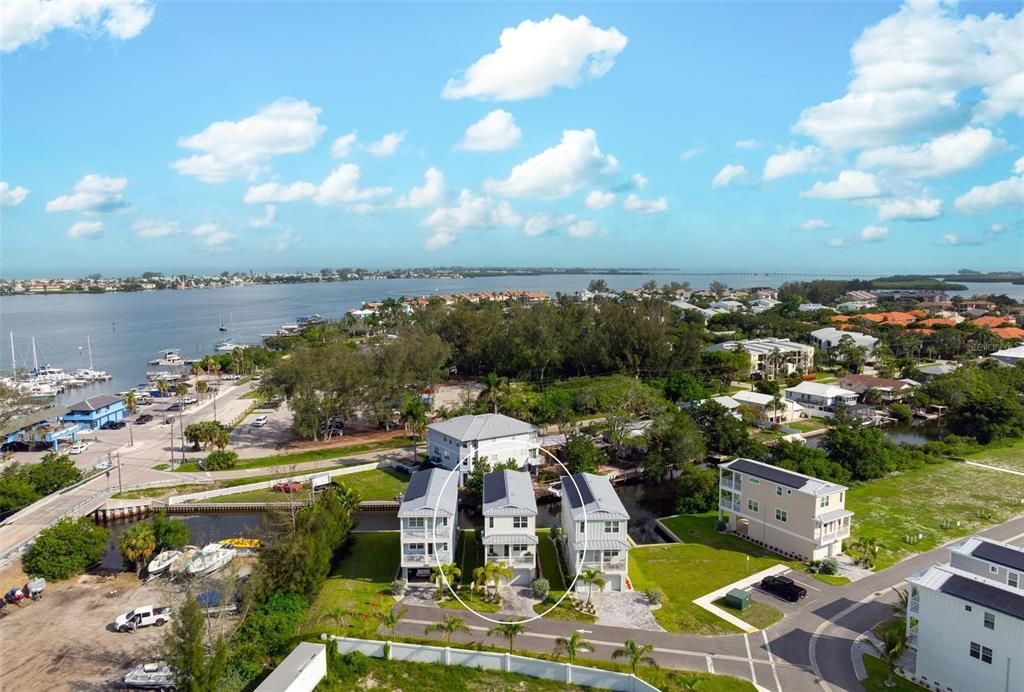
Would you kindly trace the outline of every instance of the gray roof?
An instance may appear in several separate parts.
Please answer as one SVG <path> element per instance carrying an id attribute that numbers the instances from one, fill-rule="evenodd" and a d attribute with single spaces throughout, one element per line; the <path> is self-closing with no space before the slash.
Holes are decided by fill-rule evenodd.
<path id="1" fill-rule="evenodd" d="M 111 395 L 97 395 L 71 405 L 67 408 L 70 412 L 93 411 L 103 408 L 122 401 L 121 396 Z"/>
<path id="2" fill-rule="evenodd" d="M 457 510 L 457 493 L 458 485 L 457 470 L 453 471 L 437 468 L 431 468 L 415 472 L 412 476 L 403 498 L 398 514 L 398 518 L 415 517 L 432 517 L 436 507 L 438 515 L 454 516 Z M 454 473 L 456 478 L 448 479 Z"/>
<path id="3" fill-rule="evenodd" d="M 534 545 L 538 544 L 538 539 L 536 535 L 519 533 L 520 534 L 495 534 L 483 536 L 483 545 L 512 545 L 525 544 Z"/>
<path id="4" fill-rule="evenodd" d="M 46 408 L 30 413 L 10 419 L 0 429 L 0 435 L 5 436 L 23 429 L 36 426 L 47 421 L 52 421 L 56 422 L 59 418 L 70 410 L 66 407 L 60 407 L 58 408 Z"/>
<path id="5" fill-rule="evenodd" d="M 585 546 L 587 550 L 628 550 L 630 546 L 628 542 L 620 539 L 596 539 L 587 537 Z M 575 547 L 581 551 L 584 546 L 583 541 L 577 540 Z"/>
<path id="6" fill-rule="evenodd" d="M 846 490 L 846 486 L 827 482 L 802 474 L 751 459 L 738 458 L 733 461 L 721 464 L 720 468 L 753 476 L 791 488 L 800 492 L 817 496 L 828 495 Z"/>
<path id="7" fill-rule="evenodd" d="M 970 578 L 956 574 L 951 574 L 939 587 L 940 591 L 1011 616 L 1024 620 L 1024 594 L 1013 592 L 1007 589 L 1000 588 L 984 581 Z"/>
<path id="8" fill-rule="evenodd" d="M 628 520 L 629 515 L 607 477 L 586 473 L 578 473 L 561 477 L 562 491 L 569 502 L 572 519 L 582 519 L 585 514 L 587 519 L 619 519 Z"/>
<path id="9" fill-rule="evenodd" d="M 1024 549 L 1009 544 L 991 540 L 981 536 L 974 536 L 969 539 L 961 546 L 951 548 L 957 552 L 965 552 L 972 556 L 988 562 L 1024 572 Z"/>
<path id="10" fill-rule="evenodd" d="M 536 500 L 531 479 L 529 474 L 521 471 L 503 470 L 485 474 L 483 481 L 483 516 L 535 516 L 537 512 Z"/>
<path id="11" fill-rule="evenodd" d="M 257 688 L 257 692 L 285 692 L 290 689 L 296 680 L 317 656 L 326 654 L 326 645 L 312 642 L 301 642 L 293 650 Z"/>
<path id="12" fill-rule="evenodd" d="M 485 440 L 538 432 L 537 426 L 500 414 L 484 414 L 480 415 L 465 415 L 431 424 L 427 430 L 442 434 L 460 441 Z"/>

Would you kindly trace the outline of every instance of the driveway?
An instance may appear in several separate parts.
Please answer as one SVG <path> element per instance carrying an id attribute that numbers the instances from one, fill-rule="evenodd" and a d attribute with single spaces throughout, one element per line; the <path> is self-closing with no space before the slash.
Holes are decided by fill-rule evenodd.
<path id="1" fill-rule="evenodd" d="M 634 591 L 617 592 L 611 591 L 593 593 L 592 599 L 597 609 L 597 625 L 617 627 L 622 627 L 659 632 L 665 631 L 656 621 L 645 596 L 641 593 Z"/>

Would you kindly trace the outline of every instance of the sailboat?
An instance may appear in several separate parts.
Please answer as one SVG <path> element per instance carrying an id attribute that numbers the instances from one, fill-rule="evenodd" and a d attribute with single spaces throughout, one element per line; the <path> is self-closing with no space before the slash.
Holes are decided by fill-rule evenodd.
<path id="1" fill-rule="evenodd" d="M 225 325 L 223 321 L 223 316 L 221 312 L 220 320 L 219 331 L 224 332 L 225 332 L 229 331 L 228 327 Z"/>

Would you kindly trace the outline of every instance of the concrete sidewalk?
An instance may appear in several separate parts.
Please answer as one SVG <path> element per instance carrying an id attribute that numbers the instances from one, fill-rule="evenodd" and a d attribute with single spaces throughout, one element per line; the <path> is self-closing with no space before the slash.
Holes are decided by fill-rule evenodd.
<path id="1" fill-rule="evenodd" d="M 789 571 L 790 567 L 778 564 L 709 593 L 694 600 L 693 603 L 742 630 L 747 633 L 756 633 L 758 629 L 713 604 L 713 602 L 723 597 L 732 589 L 745 589 L 760 582 L 763 578 Z"/>

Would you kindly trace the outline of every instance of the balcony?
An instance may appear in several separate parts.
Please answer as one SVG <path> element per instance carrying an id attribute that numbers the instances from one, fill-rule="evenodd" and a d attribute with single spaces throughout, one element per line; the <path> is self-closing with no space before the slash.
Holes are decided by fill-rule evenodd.
<path id="1" fill-rule="evenodd" d="M 815 534 L 818 546 L 824 545 L 850 537 L 850 527 L 845 527 L 831 532 L 816 531 Z"/>
<path id="2" fill-rule="evenodd" d="M 625 572 L 627 569 L 627 565 L 625 561 L 585 561 L 583 564 L 582 569 L 595 569 L 604 572 Z"/>
<path id="3" fill-rule="evenodd" d="M 531 568 L 535 566 L 535 557 L 532 555 L 508 556 L 493 554 L 489 554 L 485 557 L 487 562 L 505 562 L 507 566 L 514 568 Z"/>
<path id="4" fill-rule="evenodd" d="M 435 529 L 421 528 L 414 528 L 402 527 L 401 532 L 403 536 L 413 537 L 436 538 L 443 538 L 451 536 L 452 531 L 450 526 L 446 527 L 440 526 Z"/>
<path id="5" fill-rule="evenodd" d="M 741 507 L 740 502 L 736 501 L 729 501 L 724 499 L 720 499 L 719 504 L 720 509 L 728 511 L 740 511 Z"/>
<path id="6" fill-rule="evenodd" d="M 723 477 L 720 481 L 720 488 L 726 490 L 734 492 L 742 492 L 742 484 L 740 478 L 731 478 Z"/>
<path id="7" fill-rule="evenodd" d="M 402 554 L 401 564 L 405 566 L 420 566 L 435 567 L 438 561 L 444 564 L 450 562 L 452 558 L 448 553 L 440 552 L 436 555 L 410 554 Z"/>

